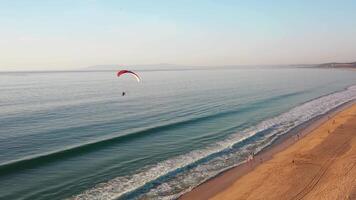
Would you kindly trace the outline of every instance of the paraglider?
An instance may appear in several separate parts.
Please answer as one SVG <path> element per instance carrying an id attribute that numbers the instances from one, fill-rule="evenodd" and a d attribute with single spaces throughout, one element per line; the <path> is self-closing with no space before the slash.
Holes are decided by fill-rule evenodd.
<path id="1" fill-rule="evenodd" d="M 127 70 L 121 70 L 117 72 L 117 76 L 119 77 L 124 74 L 130 74 L 134 76 L 139 83 L 141 80 L 140 76 L 137 74 L 131 71 Z"/>
<path id="2" fill-rule="evenodd" d="M 131 74 L 137 81 L 138 82 L 142 81 L 141 80 L 141 77 L 137 74 L 134 72 L 127 70 L 121 70 L 117 72 L 117 77 L 119 77 L 125 74 Z M 126 93 L 124 90 L 122 93 L 122 96 L 125 96 L 126 94 Z"/>

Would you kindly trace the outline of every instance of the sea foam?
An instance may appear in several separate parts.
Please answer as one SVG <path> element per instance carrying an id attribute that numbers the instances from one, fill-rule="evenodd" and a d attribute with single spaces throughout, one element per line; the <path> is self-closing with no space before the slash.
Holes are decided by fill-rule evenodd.
<path id="1" fill-rule="evenodd" d="M 130 176 L 123 176 L 117 177 L 107 182 L 101 183 L 75 196 L 70 199 L 136 199 L 147 198 L 174 199 L 210 178 L 220 173 L 225 170 L 238 165 L 246 161 L 247 156 L 252 152 L 256 153 L 268 146 L 280 136 L 286 133 L 292 129 L 341 105 L 356 99 L 356 86 L 350 86 L 345 90 L 320 97 L 307 102 L 296 107 L 280 115 L 261 122 L 255 126 L 238 133 L 232 135 L 227 139 L 216 143 L 209 146 L 204 149 L 196 150 L 186 154 L 158 163 Z"/>

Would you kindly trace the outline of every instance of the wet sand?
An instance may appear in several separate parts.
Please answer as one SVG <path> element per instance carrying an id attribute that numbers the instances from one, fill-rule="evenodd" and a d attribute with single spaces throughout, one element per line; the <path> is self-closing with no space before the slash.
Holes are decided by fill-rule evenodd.
<path id="1" fill-rule="evenodd" d="M 196 200 L 203 199 L 227 200 L 232 199 L 356 199 L 356 103 L 341 111 L 336 111 L 316 121 L 299 131 L 297 136 L 290 137 L 272 148 L 258 155 L 250 162 L 230 170 L 204 183 L 181 197 L 180 199 L 192 199 Z"/>

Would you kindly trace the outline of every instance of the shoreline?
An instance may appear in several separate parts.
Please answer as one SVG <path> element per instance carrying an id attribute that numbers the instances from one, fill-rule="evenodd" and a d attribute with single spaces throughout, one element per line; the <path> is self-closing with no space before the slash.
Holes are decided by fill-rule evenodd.
<path id="1" fill-rule="evenodd" d="M 253 171 L 264 163 L 271 160 L 275 155 L 286 150 L 293 145 L 314 131 L 326 123 L 332 118 L 355 105 L 356 105 L 356 100 L 352 100 L 337 107 L 332 109 L 324 114 L 316 117 L 294 128 L 285 134 L 281 136 L 269 146 L 264 149 L 260 152 L 255 155 L 252 162 L 244 162 L 239 165 L 226 170 L 195 187 L 191 190 L 181 195 L 178 199 L 185 200 L 191 200 L 208 199 L 220 193 L 228 188 L 235 182 L 244 176 Z M 295 135 L 298 134 L 299 136 Z"/>

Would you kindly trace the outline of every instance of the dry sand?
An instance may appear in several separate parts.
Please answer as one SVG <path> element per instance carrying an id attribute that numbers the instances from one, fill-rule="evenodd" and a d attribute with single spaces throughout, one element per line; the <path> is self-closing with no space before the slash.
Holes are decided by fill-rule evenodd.
<path id="1" fill-rule="evenodd" d="M 183 199 L 192 199 L 196 200 L 201 199 L 227 200 L 234 199 L 333 199 L 356 199 L 356 103 L 354 105 L 338 113 L 318 126 L 308 134 L 301 138 L 294 137 L 295 142 L 283 150 L 273 154 L 266 161 L 261 163 L 260 158 L 266 160 L 266 155 L 262 155 L 254 159 L 251 164 L 247 164 L 235 170 L 233 169 L 212 180 L 205 183 L 180 198 Z"/>

